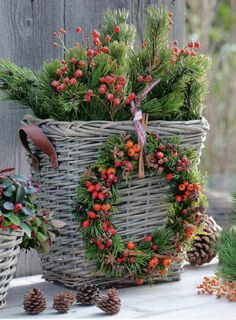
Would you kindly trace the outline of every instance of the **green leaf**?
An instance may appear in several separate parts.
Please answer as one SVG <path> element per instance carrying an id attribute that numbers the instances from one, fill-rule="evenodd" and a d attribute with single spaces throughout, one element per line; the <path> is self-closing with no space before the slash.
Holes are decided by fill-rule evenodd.
<path id="1" fill-rule="evenodd" d="M 21 203 L 22 203 L 25 197 L 26 191 L 25 193 L 25 188 L 21 185 L 20 184 L 17 188 L 16 195 L 16 202 Z"/>
<path id="2" fill-rule="evenodd" d="M 13 214 L 9 216 L 9 220 L 14 224 L 18 226 L 20 226 L 21 225 L 21 221 L 20 221 L 19 217 Z"/>
<path id="3" fill-rule="evenodd" d="M 40 232 L 37 232 L 36 238 L 37 238 L 40 243 L 44 243 L 47 239 L 47 235 L 46 237 L 43 233 Z"/>
<path id="4" fill-rule="evenodd" d="M 26 207 L 22 207 L 22 210 L 25 215 L 29 216 L 33 216 L 34 214 L 34 212 L 30 209 Z"/>
<path id="5" fill-rule="evenodd" d="M 46 241 L 40 244 L 41 246 L 42 251 L 45 253 L 49 253 L 50 247 L 49 243 L 47 242 L 49 241 Z"/>
<path id="6" fill-rule="evenodd" d="M 51 224 L 54 228 L 59 229 L 65 226 L 65 222 L 61 220 L 52 219 L 51 222 Z"/>
<path id="7" fill-rule="evenodd" d="M 14 204 L 11 202 L 5 202 L 3 205 L 4 209 L 9 210 L 14 210 Z"/>
<path id="8" fill-rule="evenodd" d="M 25 233 L 30 239 L 31 237 L 31 228 L 26 223 L 22 222 L 21 221 L 21 225 L 20 225 Z"/>
<path id="9" fill-rule="evenodd" d="M 56 237 L 55 233 L 54 233 L 50 231 L 48 231 L 48 234 L 51 242 L 53 242 L 56 238 Z"/>

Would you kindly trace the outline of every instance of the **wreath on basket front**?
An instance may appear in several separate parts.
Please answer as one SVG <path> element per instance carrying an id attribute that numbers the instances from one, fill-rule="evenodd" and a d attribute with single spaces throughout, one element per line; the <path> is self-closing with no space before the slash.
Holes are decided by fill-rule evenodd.
<path id="1" fill-rule="evenodd" d="M 78 203 L 76 215 L 80 222 L 83 238 L 86 244 L 86 249 L 88 258 L 97 260 L 98 270 L 109 277 L 123 277 L 134 283 L 139 284 L 149 281 L 155 276 L 168 274 L 172 263 L 182 261 L 185 250 L 202 226 L 206 209 L 206 198 L 202 192 L 203 182 L 197 167 L 197 155 L 194 150 L 182 148 L 176 139 L 162 139 L 153 133 L 147 133 L 147 140 L 143 150 L 135 135 L 118 136 L 114 135 L 110 136 L 104 144 L 99 157 L 95 164 L 88 168 L 81 177 L 78 188 Z M 169 184 L 168 207 L 168 219 L 166 224 L 163 228 L 155 230 L 151 234 L 147 234 L 140 242 L 134 243 L 131 238 L 126 244 L 122 239 L 112 220 L 112 213 L 115 213 L 116 206 L 119 202 L 119 183 L 123 180 L 128 181 L 131 175 L 140 165 L 143 159 L 145 174 L 152 175 L 160 175 L 165 177 Z"/>

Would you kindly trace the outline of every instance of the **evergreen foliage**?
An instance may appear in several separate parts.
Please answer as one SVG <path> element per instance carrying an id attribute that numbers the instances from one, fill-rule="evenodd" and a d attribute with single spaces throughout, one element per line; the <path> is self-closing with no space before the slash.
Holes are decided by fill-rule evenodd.
<path id="1" fill-rule="evenodd" d="M 170 26 L 170 17 L 168 11 L 163 7 L 158 8 L 151 6 L 146 9 L 145 38 L 143 45 L 138 50 L 133 49 L 135 29 L 128 21 L 128 12 L 124 10 L 106 11 L 100 32 L 96 31 L 97 35 L 92 33 L 96 44 L 92 45 L 87 44 L 84 33 L 80 30 L 81 44 L 69 49 L 65 48 L 60 32 L 64 35 L 64 30 L 55 33 L 56 37 L 61 43 L 55 43 L 56 46 L 61 46 L 65 51 L 65 60 L 46 63 L 41 72 L 35 72 L 25 68 L 21 68 L 8 61 L 0 61 L 0 75 L 1 89 L 6 91 L 8 99 L 15 100 L 32 109 L 33 113 L 39 118 L 53 118 L 60 121 L 87 120 L 129 120 L 131 116 L 128 103 L 126 98 L 132 92 L 137 94 L 143 91 L 152 80 L 161 79 L 160 83 L 149 93 L 142 106 L 142 110 L 150 115 L 150 120 L 188 120 L 201 118 L 204 98 L 207 88 L 206 74 L 210 64 L 210 59 L 187 47 L 180 49 L 168 41 L 168 34 Z M 101 78 L 111 75 L 115 76 L 113 85 L 108 85 L 104 94 L 100 94 Z M 120 76 L 124 77 L 125 81 L 121 90 L 116 89 Z M 75 77 L 75 70 L 80 69 L 84 74 L 80 77 Z M 66 83 L 67 79 L 76 78 L 76 84 Z M 107 94 L 112 93 L 114 97 L 108 100 Z M 79 66 L 79 61 L 84 61 L 84 66 Z M 114 31 L 115 27 L 119 27 L 118 32 Z M 66 71 L 61 71 L 64 67 L 68 67 Z M 59 86 L 52 84 L 59 81 Z M 92 89 L 92 95 L 87 95 Z M 137 80 L 141 76 L 143 80 Z M 94 52 L 89 54 L 89 50 Z"/>

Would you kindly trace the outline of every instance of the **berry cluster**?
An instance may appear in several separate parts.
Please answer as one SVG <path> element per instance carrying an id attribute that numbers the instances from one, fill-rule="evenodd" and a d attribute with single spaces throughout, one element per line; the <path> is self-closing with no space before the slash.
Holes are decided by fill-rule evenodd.
<path id="1" fill-rule="evenodd" d="M 106 99 L 113 104 L 118 107 L 120 106 L 122 97 L 123 97 L 124 88 L 126 84 L 126 77 L 124 76 L 117 76 L 114 74 L 110 74 L 108 75 L 99 79 L 100 83 L 99 94 L 102 95 L 106 95 Z M 115 94 L 117 95 L 115 97 L 114 93 Z"/>
<path id="2" fill-rule="evenodd" d="M 235 282 L 225 281 L 220 280 L 217 276 L 212 278 L 206 277 L 204 277 L 202 284 L 201 284 L 196 288 L 200 289 L 198 290 L 198 294 L 202 294 L 215 295 L 219 299 L 223 297 L 226 297 L 229 301 L 234 302 L 236 302 L 236 284 Z"/>
<path id="3" fill-rule="evenodd" d="M 178 58 L 185 56 L 189 56 L 194 57 L 197 55 L 197 52 L 193 50 L 195 49 L 199 49 L 201 47 L 200 42 L 197 41 L 188 43 L 184 48 L 178 48 L 178 42 L 176 39 L 173 43 L 173 53 L 170 60 L 170 64 L 173 64 L 177 62 Z"/>
<path id="4" fill-rule="evenodd" d="M 176 201 L 180 203 L 180 202 L 184 202 L 188 201 L 189 198 L 191 198 L 191 194 L 194 192 L 200 193 L 200 187 L 198 183 L 196 182 L 193 184 L 189 183 L 189 182 L 185 180 L 180 184 L 179 184 L 178 188 L 178 192 L 182 192 L 177 195 L 176 196 Z M 183 213 L 186 214 L 185 210 Z"/>

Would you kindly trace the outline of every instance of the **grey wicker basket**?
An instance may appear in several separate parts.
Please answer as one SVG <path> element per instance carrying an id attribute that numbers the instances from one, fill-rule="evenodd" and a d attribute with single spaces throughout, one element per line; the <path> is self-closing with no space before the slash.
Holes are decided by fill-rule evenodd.
<path id="1" fill-rule="evenodd" d="M 50 250 L 49 254 L 43 255 L 41 260 L 44 278 L 50 281 L 56 281 L 71 287 L 75 287 L 85 282 L 97 283 L 105 285 L 113 284 L 127 284 L 129 279 L 121 279 L 107 278 L 97 272 L 95 261 L 87 261 L 82 238 L 78 231 L 78 224 L 74 216 L 71 212 L 75 203 L 76 195 L 76 186 L 86 166 L 94 163 L 98 157 L 100 148 L 109 135 L 134 131 L 133 121 L 118 122 L 96 121 L 84 122 L 80 121 L 74 122 L 60 122 L 52 120 L 41 120 L 28 116 L 23 119 L 22 125 L 35 125 L 40 128 L 54 147 L 57 155 L 59 168 L 53 169 L 47 155 L 29 141 L 29 150 L 39 159 L 41 171 L 37 172 L 32 168 L 33 181 L 42 186 L 38 201 L 40 207 L 50 209 L 55 212 L 56 216 L 64 220 L 66 224 Z M 119 232 L 124 239 L 138 240 L 158 227 L 162 226 L 166 223 L 167 215 L 167 208 L 166 195 L 168 191 L 168 186 L 164 178 L 150 177 L 138 179 L 135 175 L 127 185 L 123 184 L 120 188 L 121 203 L 118 208 L 120 213 L 115 216 L 115 222 L 119 228 Z M 148 122 L 148 131 L 154 132 L 163 136 L 180 136 L 182 145 L 196 149 L 200 157 L 208 128 L 208 122 L 204 119 L 199 120 L 182 122 L 152 121 Z M 156 277 L 156 281 L 171 281 L 180 279 L 181 265 L 175 263 L 168 276 Z M 55 165 L 55 154 L 50 158 Z"/>
<path id="2" fill-rule="evenodd" d="M 6 303 L 5 299 L 7 295 L 10 284 L 10 282 L 15 274 L 18 257 L 20 250 L 19 246 L 22 241 L 23 236 L 23 232 L 16 231 L 12 232 L 0 230 L 0 309 L 4 307 Z"/>

